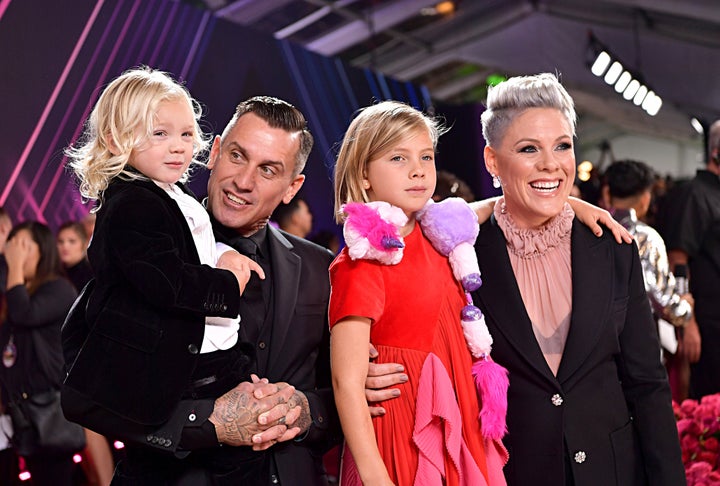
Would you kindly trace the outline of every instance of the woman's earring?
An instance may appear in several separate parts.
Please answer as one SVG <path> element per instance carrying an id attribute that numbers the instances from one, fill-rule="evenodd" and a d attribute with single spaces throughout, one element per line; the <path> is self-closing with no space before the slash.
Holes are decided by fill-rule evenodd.
<path id="1" fill-rule="evenodd" d="M 492 174 L 492 183 L 494 188 L 499 189 L 501 186 L 502 185 L 499 176 Z"/>
<path id="2" fill-rule="evenodd" d="M 370 184 L 368 180 L 363 180 L 363 188 L 367 190 L 370 186 Z"/>

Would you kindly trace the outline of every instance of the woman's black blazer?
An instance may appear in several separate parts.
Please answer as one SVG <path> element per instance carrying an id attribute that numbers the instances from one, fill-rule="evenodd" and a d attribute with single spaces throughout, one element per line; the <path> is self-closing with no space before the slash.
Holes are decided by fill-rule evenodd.
<path id="1" fill-rule="evenodd" d="M 657 332 L 645 291 L 637 246 L 616 243 L 607 229 L 601 238 L 596 238 L 589 229 L 575 220 L 571 232 L 572 306 L 570 330 L 557 376 L 553 375 L 543 356 L 533 332 L 510 262 L 504 237 L 495 219 L 491 218 L 481 228 L 476 247 L 484 284 L 476 293 L 475 303 L 481 307 L 494 340 L 492 357 L 509 370 L 508 417 L 508 434 L 504 440 L 511 456 L 504 470 L 509 486 L 574 484 L 565 480 L 566 471 L 571 470 L 576 486 L 644 485 L 675 486 L 686 484 L 665 369 L 661 363 Z"/>

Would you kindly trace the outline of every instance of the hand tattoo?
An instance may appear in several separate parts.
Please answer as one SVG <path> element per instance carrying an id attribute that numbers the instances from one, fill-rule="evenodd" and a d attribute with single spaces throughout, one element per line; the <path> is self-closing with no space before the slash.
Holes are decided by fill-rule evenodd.
<path id="1" fill-rule="evenodd" d="M 258 432 L 257 419 L 259 414 L 265 411 L 260 402 L 252 397 L 252 391 L 241 391 L 236 388 L 227 393 L 215 402 L 215 407 L 210 417 L 210 421 L 215 425 L 219 441 L 233 445 L 252 445 L 252 435 Z"/>
<path id="2" fill-rule="evenodd" d="M 301 411 L 300 416 L 294 423 L 289 425 L 289 427 L 296 427 L 300 428 L 300 434 L 304 434 L 309 429 L 312 424 L 312 418 L 309 407 L 309 403 L 304 393 L 296 390 L 294 394 L 288 402 L 289 407 L 293 408 L 300 405 Z"/>

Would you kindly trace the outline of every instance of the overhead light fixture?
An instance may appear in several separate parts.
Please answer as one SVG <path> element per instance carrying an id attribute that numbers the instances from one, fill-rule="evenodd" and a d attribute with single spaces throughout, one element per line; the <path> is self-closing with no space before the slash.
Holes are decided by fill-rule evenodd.
<path id="1" fill-rule="evenodd" d="M 640 106 L 642 103 L 648 92 L 648 88 L 644 85 L 640 85 L 639 89 L 638 90 L 632 100 L 635 105 Z"/>
<path id="2" fill-rule="evenodd" d="M 628 101 L 632 100 L 640 87 L 640 83 L 636 79 L 632 79 L 628 84 L 623 93 L 623 98 Z"/>
<path id="3" fill-rule="evenodd" d="M 589 35 L 588 58 L 588 65 L 595 76 L 602 77 L 607 84 L 612 85 L 617 93 L 621 94 L 624 99 L 633 102 L 636 106 L 640 106 L 649 116 L 655 116 L 659 111 L 662 105 L 662 98 L 648 88 L 642 80 L 642 76 L 635 74 L 630 70 L 626 69 L 618 58 L 610 53 L 609 49 L 598 40 L 591 31 Z"/>
<path id="4" fill-rule="evenodd" d="M 623 93 L 629 84 L 632 79 L 632 75 L 628 71 L 624 71 L 620 76 L 615 84 L 615 91 L 619 93 Z"/>
<path id="5" fill-rule="evenodd" d="M 617 61 L 614 61 L 606 73 L 604 79 L 607 84 L 614 85 L 620 76 L 623 71 L 623 67 L 621 63 Z"/>
<path id="6" fill-rule="evenodd" d="M 610 55 L 606 51 L 601 51 L 597 56 L 591 67 L 592 73 L 597 76 L 601 76 L 605 72 L 611 61 Z"/>

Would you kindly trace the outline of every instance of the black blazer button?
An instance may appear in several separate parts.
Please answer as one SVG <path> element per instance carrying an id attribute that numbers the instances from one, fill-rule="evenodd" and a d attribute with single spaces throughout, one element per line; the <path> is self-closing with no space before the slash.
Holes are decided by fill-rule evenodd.
<path id="1" fill-rule="evenodd" d="M 203 305 L 203 309 L 205 310 L 209 310 L 209 304 L 210 303 L 206 302 Z"/>
<path id="2" fill-rule="evenodd" d="M 199 350 L 196 344 L 192 343 L 194 344 L 187 345 L 189 346 L 187 348 L 189 353 L 195 355 L 199 353 Z"/>
<path id="3" fill-rule="evenodd" d="M 266 347 L 266 343 L 264 341 L 260 341 L 258 344 L 258 347 L 262 350 L 264 350 Z"/>
<path id="4" fill-rule="evenodd" d="M 223 304 L 221 307 L 221 311 L 223 312 L 227 311 L 227 305 Z"/>

